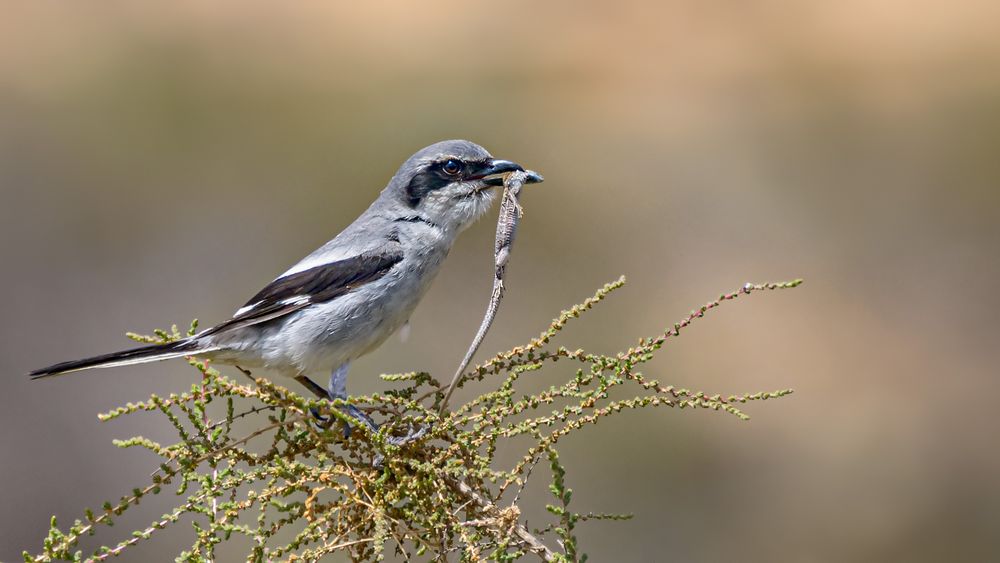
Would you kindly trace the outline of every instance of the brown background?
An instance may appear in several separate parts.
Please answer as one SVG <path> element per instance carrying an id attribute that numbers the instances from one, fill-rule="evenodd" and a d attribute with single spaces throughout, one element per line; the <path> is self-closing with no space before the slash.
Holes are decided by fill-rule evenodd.
<path id="1" fill-rule="evenodd" d="M 668 383 L 720 393 L 795 387 L 788 399 L 752 406 L 750 424 L 717 413 L 663 410 L 627 415 L 564 441 L 577 509 L 635 512 L 633 522 L 582 525 L 583 548 L 597 561 L 787 561 L 986 560 L 1000 551 L 997 338 L 1000 225 L 1000 12 L 995 1 L 687 2 L 429 2 L 279 3 L 253 2 L 69 3 L 35 0 L 0 4 L 0 293 L 4 297 L 0 369 L 6 381 L 0 400 L 0 560 L 15 560 L 22 549 L 37 550 L 52 513 L 65 522 L 148 479 L 152 458 L 112 447 L 110 439 L 140 433 L 163 441 L 171 436 L 165 420 L 152 416 L 99 425 L 94 414 L 149 394 L 185 390 L 197 377 L 180 363 L 104 371 L 30 384 L 22 374 L 33 367 L 126 346 L 123 331 L 223 319 L 268 280 L 341 229 L 367 205 L 404 157 L 441 138 L 465 137 L 544 173 L 548 182 L 525 193 L 526 215 L 509 272 L 510 291 L 483 353 L 528 340 L 558 312 L 624 272 L 630 285 L 561 336 L 563 344 L 612 352 L 671 324 L 694 306 L 747 282 L 806 277 L 803 288 L 731 304 L 669 346 L 648 371 Z M 449 375 L 479 321 L 490 283 L 492 218 L 465 235 L 416 316 L 409 342 L 392 341 L 353 367 L 351 386 L 356 393 L 378 389 L 376 373 L 421 369 Z M 190 529 L 181 527 L 130 552 L 131 561 L 171 560 Z M 174 498 L 164 494 L 101 537 L 110 542 L 161 514 Z"/>

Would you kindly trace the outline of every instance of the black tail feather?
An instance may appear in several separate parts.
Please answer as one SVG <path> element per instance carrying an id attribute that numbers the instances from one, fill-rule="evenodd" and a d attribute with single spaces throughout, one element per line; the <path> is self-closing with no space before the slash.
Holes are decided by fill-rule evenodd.
<path id="1" fill-rule="evenodd" d="M 203 350 L 201 346 L 191 338 L 170 343 L 150 345 L 127 350 L 71 361 L 63 362 L 29 372 L 31 379 L 36 379 L 88 369 L 110 367 L 155 361 L 193 354 Z"/>

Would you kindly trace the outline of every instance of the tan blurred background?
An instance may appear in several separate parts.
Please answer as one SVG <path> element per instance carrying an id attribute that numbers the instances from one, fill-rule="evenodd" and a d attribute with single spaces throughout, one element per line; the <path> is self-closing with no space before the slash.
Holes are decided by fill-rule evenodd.
<path id="1" fill-rule="evenodd" d="M 1000 467 L 997 354 L 1000 254 L 1000 5 L 993 1 L 689 2 L 423 2 L 283 3 L 253 2 L 69 3 L 35 0 L 0 3 L 0 291 L 4 298 L 0 367 L 6 382 L 0 400 L 0 560 L 17 560 L 22 549 L 37 550 L 52 513 L 66 522 L 147 480 L 154 461 L 142 452 L 116 450 L 110 440 L 139 433 L 164 441 L 172 436 L 165 420 L 152 416 L 100 425 L 94 414 L 149 394 L 185 390 L 197 377 L 181 363 L 102 371 L 30 384 L 23 374 L 42 365 L 128 346 L 124 331 L 225 318 L 263 283 L 340 230 L 365 207 L 409 153 L 439 139 L 463 137 L 542 172 L 548 181 L 524 195 L 527 212 L 509 273 L 510 291 L 483 354 L 525 341 L 558 312 L 624 272 L 630 285 L 562 335 L 562 344 L 612 352 L 673 323 L 693 307 L 744 282 L 806 277 L 807 284 L 794 292 L 760 295 L 726 306 L 666 348 L 648 372 L 676 385 L 724 393 L 795 387 L 791 398 L 750 406 L 750 424 L 717 413 L 663 410 L 627 415 L 564 441 L 576 509 L 635 512 L 632 522 L 581 525 L 583 548 L 597 561 L 985 561 L 1000 555 Z M 376 373 L 420 369 L 450 375 L 479 322 L 489 289 L 494 212 L 463 238 L 416 316 L 409 342 L 394 340 L 352 367 L 352 391 L 377 390 Z M 171 560 L 191 530 L 185 526 L 138 546 L 126 561 Z M 170 494 L 150 501 L 100 539 L 114 542 L 173 506 Z"/>

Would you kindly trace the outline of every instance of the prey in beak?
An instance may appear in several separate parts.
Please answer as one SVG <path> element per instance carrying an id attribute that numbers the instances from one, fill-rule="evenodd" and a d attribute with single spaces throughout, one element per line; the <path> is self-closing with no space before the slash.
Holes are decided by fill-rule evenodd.
<path id="1" fill-rule="evenodd" d="M 511 161 L 500 159 L 490 159 L 485 164 L 485 166 L 469 179 L 481 179 L 488 186 L 494 187 L 503 185 L 505 175 L 511 172 L 525 172 L 524 168 L 520 165 Z M 524 183 L 538 183 L 544 180 L 542 176 L 532 171 L 527 171 L 527 176 Z"/>

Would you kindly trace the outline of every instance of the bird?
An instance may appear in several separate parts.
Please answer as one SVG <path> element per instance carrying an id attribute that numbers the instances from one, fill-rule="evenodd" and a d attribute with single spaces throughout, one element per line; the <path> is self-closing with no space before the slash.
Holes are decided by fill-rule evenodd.
<path id="1" fill-rule="evenodd" d="M 372 204 L 353 222 L 331 240 L 289 268 L 253 296 L 227 320 L 191 336 L 169 343 L 150 345 L 56 364 L 29 372 L 34 380 L 91 369 L 119 367 L 193 356 L 245 369 L 259 368 L 296 381 L 320 398 L 347 400 L 347 375 L 352 361 L 376 349 L 406 323 L 440 269 L 458 235 L 489 210 L 505 174 L 525 169 L 515 162 L 494 158 L 484 147 L 466 140 L 447 140 L 427 146 L 406 159 Z M 369 418 L 350 406 L 351 414 L 374 426 Z M 325 388 L 314 381 L 315 376 L 329 373 Z M 541 177 L 532 173 L 531 182 L 541 181 Z"/>

